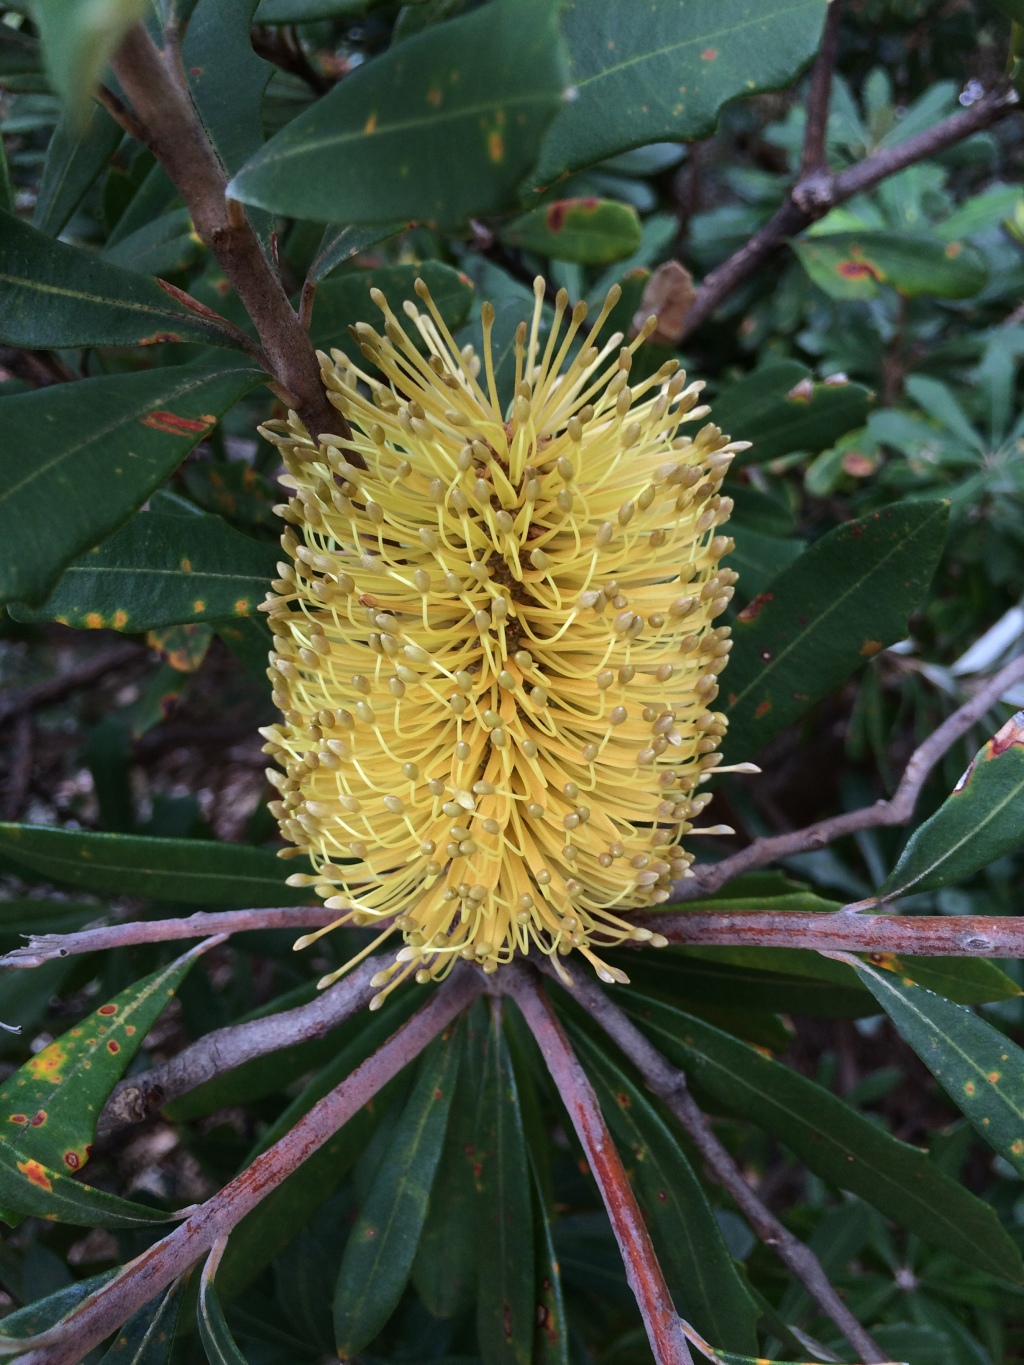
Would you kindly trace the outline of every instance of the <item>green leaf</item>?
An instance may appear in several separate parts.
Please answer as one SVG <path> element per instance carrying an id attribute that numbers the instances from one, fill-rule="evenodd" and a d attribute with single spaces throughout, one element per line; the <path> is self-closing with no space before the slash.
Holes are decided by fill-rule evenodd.
<path id="1" fill-rule="evenodd" d="M 101 105 L 92 104 L 82 117 L 66 112 L 59 121 L 48 146 L 32 220 L 33 226 L 54 237 L 61 233 L 87 193 L 103 172 L 124 137 L 122 129 Z M 54 5 L 60 4 L 60 0 L 53 0 Z"/>
<path id="2" fill-rule="evenodd" d="M 534 1350 L 535 1365 L 570 1365 L 569 1330 L 560 1269 L 553 1240 L 551 1221 L 548 1217 L 535 1164 L 531 1162 L 531 1172 L 533 1179 L 533 1213 L 535 1232 L 535 1262 L 539 1278 L 536 1309 L 536 1336 Z"/>
<path id="3" fill-rule="evenodd" d="M 0 943 L 15 945 L 20 935 L 71 932 L 94 920 L 100 919 L 106 912 L 104 906 L 92 903 L 32 898 L 0 900 Z"/>
<path id="4" fill-rule="evenodd" d="M 0 1127 L 16 1144 L 21 1156 L 61 1170 L 79 1171 L 89 1160 L 98 1117 L 106 1100 L 204 947 L 200 946 L 186 952 L 167 967 L 131 985 L 29 1059 L 0 1088 Z"/>
<path id="5" fill-rule="evenodd" d="M 321 281 L 338 266 L 367 249 L 404 231 L 412 225 L 403 220 L 390 223 L 348 226 L 330 226 L 326 228 L 315 257 L 307 272 L 307 279 L 314 284 Z"/>
<path id="6" fill-rule="evenodd" d="M 712 404 L 712 420 L 734 439 L 752 441 L 752 448 L 737 457 L 737 464 L 764 463 L 796 451 L 816 453 L 830 446 L 846 432 L 865 424 L 870 396 L 868 390 L 856 383 L 816 382 L 807 367 L 789 360 L 769 363 L 724 389 Z"/>
<path id="7" fill-rule="evenodd" d="M 478 1255 L 477 1338 L 483 1365 L 531 1365 L 535 1321 L 535 1279 L 530 1170 L 516 1082 L 498 1008 L 492 1001 L 488 1031 L 481 1041 L 484 1050 L 475 1139 L 473 1143 Z"/>
<path id="8" fill-rule="evenodd" d="M 222 1295 L 227 1300 L 239 1293 L 281 1253 L 319 1207 L 334 1194 L 371 1137 L 395 1087 L 403 1083 L 400 1076 L 367 1104 L 268 1195 L 238 1224 L 230 1239 L 219 1274 Z M 247 1163 L 291 1130 L 296 1121 L 327 1093 L 346 1080 L 349 1074 L 374 1051 L 424 1002 L 421 989 L 407 989 L 390 996 L 380 1011 L 359 1020 L 355 1037 L 342 1046 L 335 1058 L 317 1073 L 264 1133 L 247 1158 Z"/>
<path id="9" fill-rule="evenodd" d="M 119 238 L 116 244 L 110 245 L 103 252 L 104 259 L 110 263 L 136 272 L 169 277 L 191 268 L 202 259 L 205 249 L 204 244 L 194 229 L 190 212 L 185 207 L 175 207 L 146 223 L 134 231 Z"/>
<path id="10" fill-rule="evenodd" d="M 291 866 L 267 849 L 212 841 L 97 833 L 23 824 L 0 823 L 0 855 L 52 880 L 88 891 L 196 904 L 262 906 L 310 904 L 310 894 L 284 884 Z M 296 860 L 296 866 L 305 871 L 305 861 Z"/>
<path id="11" fill-rule="evenodd" d="M 180 1280 L 174 1283 L 160 1296 L 138 1310 L 121 1329 L 103 1357 L 100 1365 L 168 1365 L 174 1345 L 178 1320 L 182 1305 L 184 1281 Z"/>
<path id="12" fill-rule="evenodd" d="M 707 1338 L 724 1349 L 745 1352 L 757 1351 L 756 1325 L 759 1313 L 737 1273 L 710 1205 L 675 1137 L 647 1099 L 620 1068 L 588 1035 L 573 1027 L 574 1040 L 597 1091 L 603 1113 L 616 1140 L 626 1156 L 627 1173 L 639 1199 L 677 1312 Z"/>
<path id="13" fill-rule="evenodd" d="M 898 975 L 857 964 L 859 974 L 902 1035 L 985 1140 L 1024 1175 L 1024 1050 L 967 1007 L 958 1005 Z"/>
<path id="14" fill-rule="evenodd" d="M 476 1287 L 477 1257 L 475 1230 L 475 1195 L 472 1163 L 475 1126 L 475 1094 L 464 1067 L 461 1071 L 450 1114 L 443 1150 L 434 1180 L 429 1203 L 412 1269 L 412 1279 L 418 1294 L 432 1315 L 444 1319 L 457 1317 L 472 1305 Z M 463 1047 L 474 1045 L 464 1036 Z"/>
<path id="15" fill-rule="evenodd" d="M 79 1182 L 58 1170 L 22 1154 L 17 1146 L 0 1137 L 0 1210 L 81 1226 L 113 1228 L 142 1228 L 169 1221 L 169 1215 L 161 1211 L 123 1199 Z"/>
<path id="16" fill-rule="evenodd" d="M 624 259 L 637 251 L 641 241 L 641 223 L 635 208 L 617 201 L 592 198 L 555 200 L 516 219 L 499 230 L 500 239 L 507 245 L 528 250 L 554 259 L 589 264 L 606 264 Z"/>
<path id="17" fill-rule="evenodd" d="M 555 7 L 542 0 L 497 0 L 484 8 L 420 34 L 364 64 L 309 109 L 298 115 L 237 173 L 228 190 L 236 197 L 269 210 L 326 222 L 363 223 L 406 219 L 456 227 L 473 215 L 504 211 L 514 203 L 516 189 L 534 162 L 542 133 L 560 103 L 565 83 Z"/>
<path id="18" fill-rule="evenodd" d="M 227 328 L 184 307 L 149 276 L 116 266 L 54 239 L 7 214 L 0 214 L 0 340 L 14 346 L 39 349 L 97 346 L 142 345 L 165 341 L 187 341 L 230 347 L 238 344 Z"/>
<path id="19" fill-rule="evenodd" d="M 895 867 L 879 891 L 879 901 L 888 900 L 909 890 L 926 891 L 960 881 L 1014 850 L 1024 841 L 1024 712 L 1018 712 L 983 746 L 942 806 L 911 835 Z"/>
<path id="20" fill-rule="evenodd" d="M 994 962 L 980 958 L 928 957 L 886 955 L 885 960 L 879 964 L 911 979 L 920 985 L 961 1004 L 977 1004 L 1015 998 L 1024 993 L 1014 980 Z M 875 955 L 870 955 L 869 960 L 875 962 Z"/>
<path id="21" fill-rule="evenodd" d="M 988 281 L 988 268 L 982 251 L 961 241 L 944 241 L 934 237 L 901 232 L 865 231 L 804 237 L 791 243 L 810 279 L 833 299 L 860 300 L 876 298 L 881 284 L 889 284 L 906 297 L 969 298 L 980 292 Z"/>
<path id="22" fill-rule="evenodd" d="M 36 1335 L 58 1325 L 75 1310 L 94 1292 L 99 1289 L 119 1272 L 117 1267 L 72 1283 L 0 1319 L 0 1349 L 6 1354 L 7 1345 Z"/>
<path id="23" fill-rule="evenodd" d="M 945 502 L 924 500 L 886 507 L 834 529 L 810 547 L 738 615 L 733 636 L 735 646 L 724 679 L 729 726 L 729 753 L 748 759 L 872 656 L 905 635 L 908 618 L 928 587 L 945 542 L 949 508 Z"/>
<path id="24" fill-rule="evenodd" d="M 224 1316 L 214 1284 L 213 1278 L 219 1257 L 214 1252 L 208 1259 L 201 1274 L 197 1312 L 197 1319 L 200 1339 L 210 1365 L 249 1365 L 245 1357 L 235 1342 Z"/>
<path id="25" fill-rule="evenodd" d="M 424 1058 L 416 1083 L 374 1177 L 370 1190 L 346 1244 L 334 1296 L 334 1330 L 339 1357 L 345 1360 L 363 1349 L 385 1325 L 401 1298 L 413 1264 L 443 1144 L 463 1046 L 462 1029 L 454 1028 L 433 1042 Z"/>
<path id="26" fill-rule="evenodd" d="M 381 312 L 370 296 L 371 289 L 378 288 L 386 295 L 392 310 L 401 317 L 402 300 L 411 299 L 419 306 L 414 287 L 416 279 L 423 279 L 444 319 L 452 331 L 459 327 L 467 314 L 473 298 L 473 286 L 461 272 L 441 263 L 428 261 L 418 265 L 396 265 L 365 271 L 352 271 L 326 281 L 318 289 L 314 304 L 310 334 L 315 346 L 321 350 L 340 349 L 363 367 L 367 361 L 349 333 L 349 327 L 360 321 L 379 327 L 381 323 Z"/>
<path id="27" fill-rule="evenodd" d="M 729 565 L 740 574 L 738 590 L 747 601 L 764 590 L 769 582 L 798 559 L 806 547 L 802 540 L 781 538 L 765 535 L 733 521 L 729 522 L 729 534 L 735 542 L 735 549 L 728 555 Z"/>
<path id="28" fill-rule="evenodd" d="M 288 25 L 338 17 L 364 14 L 370 0 L 260 0 L 254 19 L 256 24 Z"/>
<path id="29" fill-rule="evenodd" d="M 274 546 L 236 532 L 218 516 L 204 515 L 188 519 L 156 512 L 138 513 L 112 536 L 68 566 L 48 600 L 37 611 L 17 606 L 10 611 L 14 619 L 28 622 L 55 621 L 77 628 L 105 627 L 133 634 L 175 624 L 254 615 L 268 588 L 279 553 Z"/>
<path id="30" fill-rule="evenodd" d="M 33 606 L 43 602 L 67 564 L 127 520 L 236 401 L 261 380 L 261 372 L 250 364 L 203 356 L 191 364 L 129 374 L 106 375 L 0 399 L 0 422 L 6 435 L 0 457 L 0 601 L 21 601 Z"/>
<path id="31" fill-rule="evenodd" d="M 263 145 L 262 108 L 265 89 L 275 69 L 272 63 L 257 55 L 249 38 L 257 0 L 199 0 L 188 20 L 182 55 L 193 99 L 203 125 L 225 168 L 232 174 Z"/>
<path id="32" fill-rule="evenodd" d="M 816 1174 L 829 1183 L 856 1194 L 903 1227 L 971 1264 L 1005 1278 L 1018 1281 L 1024 1272 L 1019 1253 L 1000 1224 L 995 1211 L 941 1172 L 921 1150 L 896 1140 L 869 1119 L 815 1083 L 701 1021 L 669 1005 L 623 992 L 622 1006 L 667 1057 L 685 1070 L 697 1098 L 721 1112 L 755 1123 L 780 1139 Z"/>
<path id="33" fill-rule="evenodd" d="M 827 7 L 825 0 L 676 0 L 644 6 L 624 5 L 618 0 L 570 0 L 563 11 L 562 30 L 569 48 L 573 99 L 560 110 L 545 138 L 535 178 L 546 185 L 568 171 L 591 165 L 623 151 L 660 141 L 701 138 L 713 132 L 720 108 L 734 98 L 787 85 L 815 53 Z"/>
<path id="34" fill-rule="evenodd" d="M 34 0 L 32 12 L 40 32 L 47 72 L 54 87 L 73 115 L 85 117 L 91 92 L 99 82 L 108 61 L 131 25 L 144 17 L 147 7 L 145 0 Z"/>

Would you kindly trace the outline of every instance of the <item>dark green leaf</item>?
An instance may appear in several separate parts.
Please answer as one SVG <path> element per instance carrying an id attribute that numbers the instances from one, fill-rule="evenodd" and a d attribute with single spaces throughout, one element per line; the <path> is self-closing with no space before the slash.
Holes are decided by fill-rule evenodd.
<path id="1" fill-rule="evenodd" d="M 146 14 L 146 0 L 106 0 L 101 4 L 83 0 L 34 0 L 33 15 L 40 31 L 46 67 L 52 83 L 73 115 L 84 119 L 89 106 L 89 97 L 100 79 L 107 62 L 129 27 Z"/>
<path id="2" fill-rule="evenodd" d="M 123 1199 L 82 1183 L 34 1159 L 22 1156 L 18 1147 L 0 1138 L 0 1210 L 9 1210 L 18 1215 L 28 1215 L 81 1226 L 115 1228 L 141 1228 L 168 1221 L 169 1216 L 161 1211 Z"/>
<path id="3" fill-rule="evenodd" d="M 149 276 L 120 268 L 58 241 L 5 214 L 0 214 L 0 341 L 20 347 L 42 349 L 94 345 L 141 345 L 162 341 L 192 341 L 221 346 L 237 345 L 226 328 L 185 308 Z"/>
<path id="4" fill-rule="evenodd" d="M 402 1114 L 347 1243 L 338 1276 L 334 1300 L 334 1330 L 339 1358 L 346 1359 L 363 1349 L 382 1329 L 400 1300 L 414 1260 L 442 1148 L 463 1046 L 462 1030 L 454 1027 L 432 1044 L 423 1060 L 417 1082 Z"/>
<path id="5" fill-rule="evenodd" d="M 58 124 L 49 144 L 32 220 L 34 227 L 55 237 L 61 233 L 86 194 L 102 173 L 124 136 L 121 128 L 102 106 L 93 103 L 81 118 L 66 112 Z M 52 0 L 51 9 L 60 4 L 60 0 Z"/>
<path id="6" fill-rule="evenodd" d="M 137 272 L 162 276 L 170 276 L 193 267 L 201 258 L 205 249 L 193 226 L 188 208 L 176 207 L 154 218 L 130 233 L 120 237 L 117 242 L 104 250 L 103 255 L 107 262 Z"/>
<path id="7" fill-rule="evenodd" d="M 236 844 L 173 838 L 166 839 L 67 830 L 53 827 L 0 823 L 0 855 L 55 881 L 88 891 L 197 904 L 263 906 L 309 904 L 310 894 L 284 884 L 292 864 L 278 859 L 271 850 Z"/>
<path id="8" fill-rule="evenodd" d="M 887 959 L 881 964 L 954 1001 L 964 1004 L 976 1004 L 1014 998 L 1023 994 L 1020 986 L 996 963 L 981 958 L 923 957 L 904 955 Z"/>
<path id="9" fill-rule="evenodd" d="M 314 283 L 321 281 L 336 267 L 367 249 L 405 230 L 411 225 L 404 221 L 358 226 L 330 226 L 326 228 L 315 257 L 307 272 L 307 279 Z"/>
<path id="10" fill-rule="evenodd" d="M 879 900 L 887 900 L 911 890 L 926 891 L 960 881 L 1014 850 L 1024 841 L 1024 713 L 1018 712 L 983 746 L 942 806 L 912 834 L 896 865 L 879 892 Z"/>
<path id="11" fill-rule="evenodd" d="M 535 1232 L 535 1263 L 539 1279 L 536 1312 L 537 1326 L 534 1353 L 535 1365 L 570 1365 L 569 1328 L 563 1292 L 561 1273 L 553 1241 L 552 1230 L 535 1165 L 532 1165 L 533 1187 L 533 1213 Z"/>
<path id="12" fill-rule="evenodd" d="M 648 1100 L 609 1056 L 589 1036 L 573 1029 L 574 1040 L 597 1091 L 606 1120 L 624 1154 L 627 1173 L 637 1192 L 677 1312 L 718 1348 L 750 1353 L 757 1350 L 756 1324 L 759 1313 L 735 1269 L 711 1207 L 678 1142 Z"/>
<path id="13" fill-rule="evenodd" d="M 749 758 L 870 658 L 905 635 L 908 618 L 926 591 L 945 542 L 949 506 L 944 502 L 926 500 L 887 507 L 840 526 L 821 538 L 739 613 L 734 630 L 735 647 L 723 680 L 730 725 L 728 743 L 730 755 Z"/>
<path id="14" fill-rule="evenodd" d="M 737 463 L 763 463 L 796 451 L 816 453 L 830 446 L 845 433 L 864 424 L 869 404 L 869 391 L 857 383 L 814 382 L 810 371 L 798 362 L 786 360 L 768 364 L 728 386 L 712 403 L 712 420 L 736 440 L 751 440 L 753 448 L 737 456 Z"/>
<path id="15" fill-rule="evenodd" d="M 102 1359 L 101 1365 L 168 1365 L 174 1345 L 177 1324 L 182 1304 L 184 1281 L 176 1281 L 161 1295 L 137 1311 L 118 1333 Z"/>
<path id="16" fill-rule="evenodd" d="M 804 237 L 793 242 L 793 248 L 812 281 L 831 297 L 848 301 L 876 298 L 881 284 L 888 284 L 907 297 L 968 298 L 978 293 L 988 281 L 988 267 L 981 251 L 960 241 L 950 241 L 902 232 L 867 231 Z"/>
<path id="17" fill-rule="evenodd" d="M 0 1319 L 0 1350 L 4 1350 L 8 1343 L 34 1336 L 57 1325 L 118 1272 L 114 1269 L 75 1282 Z"/>
<path id="18" fill-rule="evenodd" d="M 430 1312 L 437 1318 L 456 1318 L 472 1304 L 476 1287 L 477 1258 L 475 1232 L 475 1196 L 473 1176 L 473 1146 L 475 1127 L 475 1091 L 464 1067 L 461 1072 L 451 1111 L 443 1150 L 435 1177 L 412 1271 L 412 1279 L 418 1293 Z M 464 1039 L 463 1047 L 476 1046 L 471 1040 Z"/>
<path id="19" fill-rule="evenodd" d="M 369 0 L 260 0 L 254 19 L 257 24 L 288 25 L 338 17 L 363 14 L 368 7 Z"/>
<path id="20" fill-rule="evenodd" d="M 32 898 L 0 900 L 0 941 L 14 944 L 20 935 L 71 932 L 94 920 L 102 918 L 105 913 L 105 906 L 90 903 Z"/>
<path id="21" fill-rule="evenodd" d="M 200 439 L 209 434 L 221 415 L 261 379 L 261 372 L 250 364 L 205 356 L 192 364 L 136 373 L 103 376 L 0 399 L 0 422 L 6 435 L 0 455 L 0 601 L 22 601 L 34 606 L 45 600 L 66 564 L 115 530 L 144 502 Z"/>
<path id="22" fill-rule="evenodd" d="M 139 513 L 104 542 L 68 566 L 49 599 L 36 611 L 16 606 L 11 613 L 15 619 L 27 621 L 58 621 L 77 628 L 103 626 L 133 634 L 175 624 L 251 616 L 267 591 L 279 553 L 275 547 L 235 531 L 219 517 L 205 515 L 187 520 L 157 512 Z"/>
<path id="23" fill-rule="evenodd" d="M 894 973 L 878 971 L 859 963 L 857 971 L 903 1036 L 984 1139 L 1020 1172 L 1024 1174 L 1024 1051 L 970 1009 L 954 1003 Z"/>
<path id="24" fill-rule="evenodd" d="M 368 271 L 352 271 L 326 281 L 319 287 L 315 300 L 310 334 L 315 346 L 324 350 L 339 348 L 362 366 L 366 361 L 347 329 L 356 322 L 368 322 L 375 327 L 381 326 L 381 313 L 370 297 L 371 288 L 379 288 L 385 294 L 393 311 L 401 318 L 401 302 L 407 298 L 417 302 L 414 287 L 418 277 L 426 283 L 438 308 L 451 330 L 457 329 L 466 316 L 473 298 L 473 288 L 465 275 L 444 264 L 429 261 L 421 264 L 388 266 Z"/>
<path id="25" fill-rule="evenodd" d="M 641 242 L 641 224 L 635 209 L 618 201 L 589 198 L 557 200 L 536 209 L 509 223 L 500 230 L 500 239 L 507 244 L 556 259 L 591 264 L 605 264 L 621 260 L 635 253 Z"/>
<path id="26" fill-rule="evenodd" d="M 671 1061 L 684 1068 L 697 1096 L 720 1111 L 754 1122 L 779 1138 L 822 1179 L 858 1195 L 911 1232 L 992 1273 L 1015 1280 L 1022 1276 L 1021 1256 L 1002 1229 L 995 1211 L 947 1177 L 919 1149 L 898 1141 L 828 1091 L 703 1022 L 661 1002 L 640 998 L 626 991 L 621 1003 Z"/>
<path id="27" fill-rule="evenodd" d="M 515 1077 L 502 1027 L 500 1010 L 493 1001 L 489 1030 L 481 1041 L 485 1048 L 474 1144 L 478 1264 L 477 1329 L 479 1348 L 484 1365 L 531 1365 L 535 1322 L 535 1276 L 530 1171 Z"/>
<path id="28" fill-rule="evenodd" d="M 238 198 L 273 211 L 326 222 L 363 223 L 407 219 L 457 226 L 474 214 L 499 212 L 512 206 L 516 189 L 534 162 L 542 133 L 560 103 L 565 82 L 555 8 L 542 0 L 498 0 L 489 6 L 422 33 L 357 69 L 310 109 L 298 115 L 237 173 L 229 189 Z M 393 169 L 387 176 L 379 173 L 384 164 Z"/>
<path id="29" fill-rule="evenodd" d="M 787 85 L 816 50 L 827 6 L 824 0 L 671 0 L 662 4 L 624 5 L 617 0 L 571 0 L 563 12 L 562 29 L 568 44 L 574 98 L 560 110 L 545 139 L 535 179 L 548 184 L 567 171 L 591 165 L 623 151 L 660 141 L 701 138 L 713 132 L 721 105 L 739 96 Z"/>
<path id="30" fill-rule="evenodd" d="M 263 145 L 262 105 L 265 89 L 275 69 L 271 63 L 255 53 L 249 37 L 257 0 L 199 0 L 189 19 L 182 54 L 194 102 L 206 132 L 227 171 L 233 173 Z"/>
<path id="31" fill-rule="evenodd" d="M 201 1276 L 197 1312 L 199 1334 L 208 1362 L 212 1365 L 249 1365 L 235 1342 L 227 1323 L 216 1292 L 213 1278 L 216 1267 L 213 1253 L 207 1261 Z"/>
<path id="32" fill-rule="evenodd" d="M 729 566 L 741 574 L 737 590 L 746 601 L 763 591 L 771 580 L 797 560 L 805 548 L 805 542 L 795 539 L 783 539 L 763 534 L 731 521 L 728 529 L 736 547 L 728 556 Z"/>
<path id="33" fill-rule="evenodd" d="M 45 1165 L 76 1172 L 89 1161 L 97 1120 L 107 1098 L 203 948 L 197 946 L 169 965 L 126 989 L 33 1056 L 4 1082 L 0 1094 L 0 1126 L 17 1146 L 21 1157 L 33 1159 Z"/>
<path id="34" fill-rule="evenodd" d="M 267 663 L 269 652 L 273 645 L 273 638 L 266 621 L 259 617 L 251 617 L 219 622 L 216 627 L 218 635 L 232 652 L 243 668 L 269 692 L 269 684 L 267 678 Z"/>

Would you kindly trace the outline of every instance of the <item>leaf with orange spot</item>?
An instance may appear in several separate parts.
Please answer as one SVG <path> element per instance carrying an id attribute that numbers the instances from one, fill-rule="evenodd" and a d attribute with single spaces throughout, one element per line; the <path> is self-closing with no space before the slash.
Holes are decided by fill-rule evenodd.
<path id="1" fill-rule="evenodd" d="M 86 1227 L 141 1228 L 168 1221 L 169 1215 L 159 1210 L 126 1200 L 75 1180 L 70 1175 L 33 1158 L 26 1158 L 15 1145 L 0 1136 L 0 1219 L 15 1227 L 26 1215 Z"/>
<path id="2" fill-rule="evenodd" d="M 635 208 L 617 201 L 592 198 L 556 200 L 514 220 L 498 232 L 502 241 L 508 245 L 529 250 L 554 259 L 590 264 L 608 264 L 633 255 L 639 247 L 641 239 L 641 224 Z"/>
<path id="3" fill-rule="evenodd" d="M 17 1148 L 20 1161 L 74 1173 L 87 1163 L 98 1117 L 108 1096 L 203 948 L 191 949 L 167 967 L 130 986 L 33 1057 L 4 1081 L 0 1093 L 0 1130 Z M 14 1124 L 17 1115 L 28 1116 L 27 1124 Z"/>
<path id="4" fill-rule="evenodd" d="M 818 233 L 813 231 L 793 243 L 794 250 L 811 280 L 831 297 L 842 300 L 865 300 L 877 297 L 880 285 L 888 285 L 907 297 L 969 298 L 977 294 L 987 283 L 988 269 L 984 255 L 975 247 L 959 242 L 947 242 L 936 236 L 881 231 Z"/>

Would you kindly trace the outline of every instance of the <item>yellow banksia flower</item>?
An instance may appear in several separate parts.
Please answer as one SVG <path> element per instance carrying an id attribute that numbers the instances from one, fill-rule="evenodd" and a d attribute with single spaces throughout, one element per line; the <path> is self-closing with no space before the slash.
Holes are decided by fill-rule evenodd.
<path id="1" fill-rule="evenodd" d="M 608 980 L 625 979 L 593 951 L 627 941 L 666 941 L 629 921 L 630 910 L 664 903 L 694 857 L 679 846 L 712 796 L 697 790 L 718 764 L 727 718 L 713 707 L 730 647 L 729 628 L 714 625 L 732 596 L 736 573 L 718 563 L 734 546 L 718 529 L 732 508 L 718 490 L 738 444 L 701 419 L 709 412 L 674 360 L 630 386 L 632 361 L 655 319 L 627 346 L 621 333 L 598 337 L 621 292 L 614 287 L 592 329 L 583 331 L 587 310 L 560 291 L 545 339 L 543 281 L 536 281 L 533 317 L 515 333 L 515 393 L 506 411 L 499 400 L 491 351 L 492 306 L 482 307 L 483 356 L 456 344 L 422 281 L 402 322 L 377 290 L 372 297 L 384 315 L 383 335 L 361 323 L 352 332 L 374 369 L 365 373 L 339 351 L 321 357 L 326 392 L 351 425 L 352 436 L 311 439 L 294 415 L 263 428 L 286 464 L 283 548 L 288 557 L 265 605 L 275 637 L 270 673 L 283 722 L 264 731 L 280 798 L 271 804 L 285 838 L 313 861 L 314 876 L 295 875 L 339 911 L 336 925 L 383 925 L 370 950 L 394 930 L 405 938 L 393 964 L 375 976 L 375 1003 L 412 972 L 420 982 L 441 977 L 460 956 L 489 970 L 535 948 L 558 962 L 575 948 Z"/>

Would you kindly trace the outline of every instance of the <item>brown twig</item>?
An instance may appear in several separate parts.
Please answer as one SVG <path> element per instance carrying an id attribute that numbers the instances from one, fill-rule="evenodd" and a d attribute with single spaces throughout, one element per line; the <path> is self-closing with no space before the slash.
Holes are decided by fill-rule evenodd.
<path id="1" fill-rule="evenodd" d="M 79 377 L 57 357 L 48 352 L 4 345 L 0 349 L 0 367 L 10 375 L 24 381 L 34 388 L 40 388 L 71 381 Z"/>
<path id="2" fill-rule="evenodd" d="M 535 1037 L 582 1144 L 614 1231 L 630 1286 L 636 1298 L 657 1365 L 691 1365 L 690 1352 L 648 1232 L 617 1151 L 606 1126 L 593 1089 L 532 969 L 505 968 L 500 985 L 515 1001 Z"/>
<path id="3" fill-rule="evenodd" d="M 704 278 L 686 318 L 681 338 L 689 336 L 710 317 L 718 305 L 791 238 L 839 204 L 909 166 L 934 155 L 997 122 L 1018 107 L 1019 98 L 1011 86 L 1003 85 L 985 94 L 970 107 L 891 147 L 881 149 L 848 169 L 833 175 L 825 167 L 802 177 L 773 217 L 742 247 Z"/>
<path id="4" fill-rule="evenodd" d="M 483 989 L 485 979 L 478 973 L 459 964 L 449 979 L 407 1023 L 334 1089 L 303 1116 L 290 1131 L 167 1236 L 130 1262 L 121 1272 L 82 1303 L 57 1326 L 19 1344 L 26 1353 L 19 1357 L 19 1365 L 73 1365 L 208 1251 L 324 1143 L 461 1013 Z"/>
<path id="5" fill-rule="evenodd" d="M 757 1197 L 688 1090 L 685 1074 L 665 1059 L 617 1005 L 594 982 L 577 972 L 572 997 L 595 1019 L 637 1069 L 649 1089 L 665 1102 L 702 1155 L 714 1180 L 726 1189 L 765 1245 L 774 1249 L 864 1361 L 879 1362 L 888 1359 L 838 1296 L 814 1252 L 790 1232 Z"/>
<path id="6" fill-rule="evenodd" d="M 233 1026 L 214 1030 L 163 1064 L 122 1080 L 113 1090 L 99 1118 L 97 1132 L 100 1137 L 143 1121 L 157 1110 L 199 1086 L 254 1059 L 279 1050 L 322 1037 L 369 1004 L 375 990 L 369 983 L 381 965 L 381 958 L 370 958 L 352 970 L 350 974 L 305 1005 Z"/>
<path id="7" fill-rule="evenodd" d="M 119 644 L 96 654 L 72 670 L 53 678 L 18 689 L 10 689 L 0 693 L 0 724 L 15 716 L 59 701 L 74 692 L 92 685 L 108 673 L 116 670 L 127 664 L 145 659 L 146 651 L 135 644 Z"/>
<path id="8" fill-rule="evenodd" d="M 113 59 L 113 69 L 133 110 L 132 120 L 184 199 L 197 230 L 232 283 L 255 326 L 275 377 L 293 397 L 293 406 L 313 439 L 323 432 L 349 437 L 348 424 L 326 398 L 314 350 L 294 311 L 278 275 L 269 261 L 240 202 L 226 198 L 227 176 L 200 123 L 188 92 L 175 76 L 173 51 L 163 56 L 141 22 L 130 29 Z"/>
<path id="9" fill-rule="evenodd" d="M 673 903 L 711 894 L 740 873 L 765 866 L 782 858 L 822 848 L 840 838 L 864 829 L 905 824 L 910 820 L 920 793 L 931 771 L 951 747 L 971 729 L 999 700 L 1003 693 L 1024 677 L 1024 656 L 1020 656 L 997 673 L 967 702 L 951 715 L 914 751 L 892 798 L 820 821 L 802 829 L 779 835 L 759 838 L 743 849 L 717 863 L 697 865 L 692 868 L 693 876 L 673 886 Z"/>
<path id="10" fill-rule="evenodd" d="M 81 930 L 66 934 L 32 935 L 24 946 L 13 950 L 0 959 L 0 968 L 33 968 L 58 958 L 122 946 L 187 939 L 222 933 L 228 935 L 243 932 L 276 928 L 299 929 L 319 928 L 336 921 L 337 913 L 320 904 L 311 906 L 260 908 L 218 912 L 197 912 L 186 918 L 122 923 Z"/>
<path id="11" fill-rule="evenodd" d="M 800 175 L 802 179 L 827 167 L 827 132 L 833 79 L 837 61 L 841 12 L 841 0 L 830 0 L 817 56 L 812 71 L 807 98 L 805 131 L 801 156 Z"/>
<path id="12" fill-rule="evenodd" d="M 270 26 L 259 25 L 253 28 L 251 36 L 253 49 L 260 55 L 281 69 L 295 75 L 306 83 L 316 95 L 326 94 L 336 82 L 310 61 L 294 28 L 282 29 Z"/>

